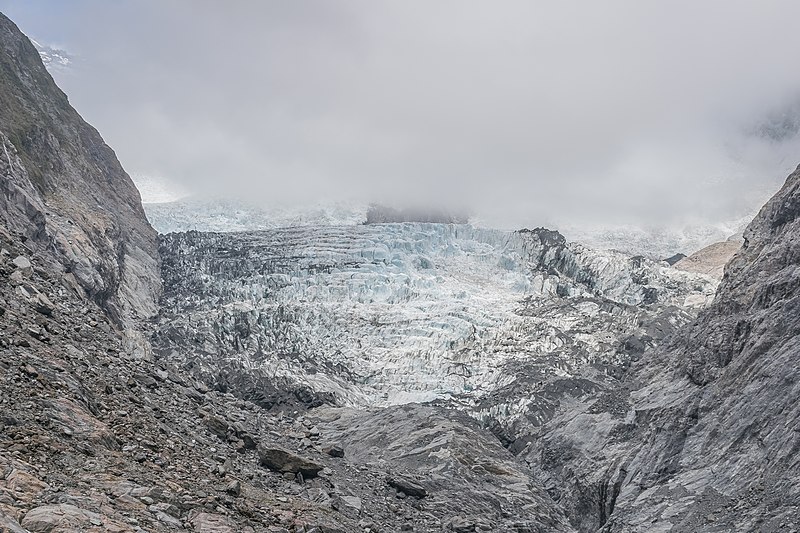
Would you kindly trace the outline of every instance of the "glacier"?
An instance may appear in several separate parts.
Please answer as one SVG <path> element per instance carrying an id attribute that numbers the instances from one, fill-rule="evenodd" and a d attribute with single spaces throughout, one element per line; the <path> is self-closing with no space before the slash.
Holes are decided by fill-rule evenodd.
<path id="1" fill-rule="evenodd" d="M 165 291 L 153 344 L 159 356 L 188 367 L 212 386 L 244 394 L 255 394 L 272 407 L 283 400 L 264 398 L 264 389 L 281 387 L 318 402 L 354 407 L 382 407 L 413 402 L 433 402 L 458 407 L 490 425 L 539 424 L 546 418 L 549 389 L 563 387 L 566 380 L 611 379 L 638 354 L 690 319 L 712 300 L 718 281 L 710 276 L 677 270 L 664 263 L 570 243 L 559 233 L 541 228 L 511 232 L 476 228 L 469 225 L 405 223 L 369 225 L 294 227 L 254 232 L 228 233 L 198 232 L 173 233 L 160 237 Z"/>

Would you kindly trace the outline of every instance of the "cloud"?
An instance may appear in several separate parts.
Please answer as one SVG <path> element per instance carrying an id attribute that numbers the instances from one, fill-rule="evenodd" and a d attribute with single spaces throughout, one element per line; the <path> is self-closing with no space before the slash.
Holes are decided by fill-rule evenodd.
<path id="1" fill-rule="evenodd" d="M 796 1 L 651 1 L 557 2 L 444 0 L 401 2 L 378 1 L 226 2 L 175 0 L 40 2 L 4 0 L 0 7 L 36 39 L 59 43 L 82 59 L 68 72 L 55 75 L 75 105 L 100 130 L 132 174 L 166 176 L 184 189 L 290 200 L 300 197 L 353 198 L 468 205 L 479 212 L 529 225 L 561 216 L 598 224 L 622 221 L 649 223 L 690 215 L 721 220 L 738 216 L 762 202 L 800 158 L 796 136 L 778 140 L 753 134 L 752 124 L 796 101 L 800 92 L 800 71 L 795 66 L 800 34 L 794 26 L 800 10 Z"/>

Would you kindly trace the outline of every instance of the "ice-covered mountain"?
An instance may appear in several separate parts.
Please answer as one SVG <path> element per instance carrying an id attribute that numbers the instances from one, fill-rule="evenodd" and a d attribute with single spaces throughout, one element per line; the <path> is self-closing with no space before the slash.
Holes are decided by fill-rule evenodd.
<path id="1" fill-rule="evenodd" d="M 74 62 L 74 56 L 65 50 L 55 47 L 43 44 L 35 40 L 30 40 L 36 48 L 45 67 L 51 71 L 68 68 Z"/>
<path id="2" fill-rule="evenodd" d="M 232 199 L 205 199 L 186 197 L 168 201 L 145 201 L 144 206 L 149 221 L 161 234 L 190 231 L 232 232 L 261 230 L 303 226 L 333 226 L 356 225 L 367 222 L 368 204 L 359 202 L 319 203 L 308 205 L 260 205 Z M 734 220 L 719 222 L 699 220 L 670 226 L 598 225 L 580 225 L 564 222 L 551 225 L 571 240 L 599 250 L 612 250 L 631 255 L 643 255 L 652 259 L 661 259 L 680 252 L 688 255 L 704 247 L 741 232 L 753 216 L 749 215 Z M 503 228 L 504 224 L 484 219 L 478 214 L 470 219 L 473 226 L 487 228 Z M 154 191 L 152 183 L 137 182 L 144 195 L 154 198 L 164 198 L 164 191 Z"/>

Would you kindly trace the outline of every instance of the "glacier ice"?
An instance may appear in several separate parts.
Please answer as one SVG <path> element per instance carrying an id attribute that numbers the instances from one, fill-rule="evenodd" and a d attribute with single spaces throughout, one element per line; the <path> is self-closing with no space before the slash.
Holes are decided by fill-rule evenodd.
<path id="1" fill-rule="evenodd" d="M 462 225 L 405 223 L 399 224 L 299 227 L 240 233 L 180 233 L 161 236 L 165 291 L 162 311 L 153 344 L 161 355 L 191 350 L 175 360 L 194 362 L 204 378 L 213 383 L 220 364 L 234 365 L 243 372 L 296 384 L 327 395 L 343 406 L 383 406 L 414 402 L 450 402 L 481 418 L 511 420 L 525 415 L 535 422 L 537 414 L 529 414 L 534 395 L 590 366 L 602 374 L 627 361 L 640 343 L 657 342 L 661 331 L 692 319 L 693 310 L 710 303 L 718 282 L 710 277 L 676 270 L 663 263 L 569 243 L 557 232 L 541 229 L 510 232 Z"/>

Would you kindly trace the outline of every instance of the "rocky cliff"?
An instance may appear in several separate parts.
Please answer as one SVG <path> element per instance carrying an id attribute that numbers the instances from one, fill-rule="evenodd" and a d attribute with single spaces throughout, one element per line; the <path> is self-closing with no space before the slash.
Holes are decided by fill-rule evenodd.
<path id="1" fill-rule="evenodd" d="M 160 287 L 159 264 L 155 233 L 146 220 L 136 188 L 98 132 L 81 118 L 46 70 L 35 47 L 8 18 L 0 13 L 0 142 L 3 148 L 0 154 L 0 216 L 9 229 L 24 235 L 28 247 L 42 258 L 48 266 L 61 272 L 72 286 L 102 306 L 118 324 L 155 314 Z"/>
<path id="2" fill-rule="evenodd" d="M 664 347 L 648 352 L 634 365 L 620 385 L 585 397 L 569 406 L 563 406 L 533 437 L 527 460 L 540 472 L 538 476 L 580 531 L 632 532 L 637 531 L 792 531 L 800 521 L 800 467 L 796 457 L 800 439 L 797 432 L 800 368 L 797 364 L 798 344 L 798 294 L 800 172 L 795 172 L 747 228 L 741 249 L 729 263 L 715 300 L 691 327 L 684 328 Z"/>

